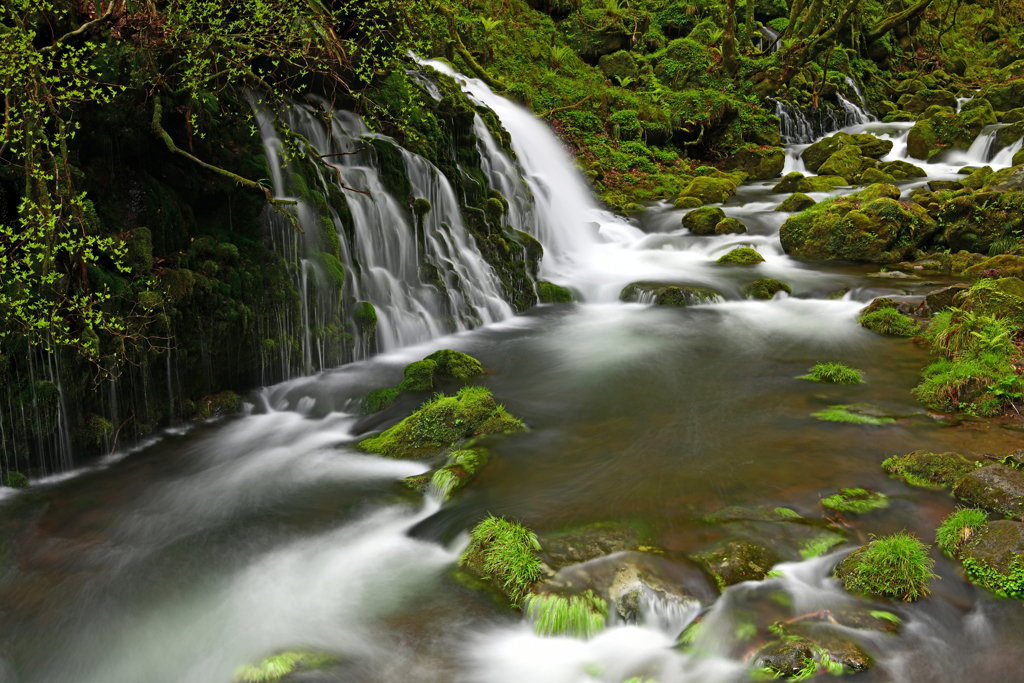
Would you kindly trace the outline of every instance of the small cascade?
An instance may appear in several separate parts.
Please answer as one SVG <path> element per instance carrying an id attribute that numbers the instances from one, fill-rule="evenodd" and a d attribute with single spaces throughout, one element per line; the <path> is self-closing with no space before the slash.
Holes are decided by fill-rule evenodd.
<path id="1" fill-rule="evenodd" d="M 348 318 L 357 302 L 370 302 L 376 312 L 376 331 L 354 330 L 353 358 L 362 358 L 376 351 L 392 350 L 509 317 L 513 311 L 501 296 L 501 285 L 466 231 L 456 195 L 444 175 L 426 160 L 403 149 L 388 138 L 371 133 L 358 116 L 345 111 L 329 112 L 305 104 L 291 106 L 283 117 L 283 123 L 308 141 L 303 150 L 307 154 L 323 155 L 323 161 L 314 163 L 316 188 L 302 188 L 294 173 L 287 177 L 281 169 L 287 165 L 283 144 L 268 112 L 257 106 L 260 128 L 272 170 L 276 197 L 299 201 L 295 214 L 306 235 L 300 235 L 285 217 L 268 213 L 269 231 L 276 250 L 294 265 L 295 284 L 302 300 L 301 321 L 281 320 L 283 326 L 300 326 L 305 370 L 323 366 L 320 359 L 336 355 L 338 349 L 324 348 L 323 327 L 338 319 L 337 294 L 322 285 L 330 278 L 313 237 L 320 233 L 323 209 L 311 206 L 309 192 L 345 197 L 341 207 L 335 200 L 328 209 L 340 244 L 339 259 L 345 271 L 343 293 Z M 392 150 L 409 182 L 410 197 L 397 198 L 385 184 L 380 145 Z M 308 276 L 314 275 L 316 287 L 310 288 Z"/>
<path id="2" fill-rule="evenodd" d="M 965 165 L 985 165 L 990 163 L 998 152 L 996 133 L 1004 124 L 993 124 L 984 128 L 965 153 L 959 153 L 953 152 L 949 157 L 949 161 L 955 163 L 961 163 Z"/>
<path id="3" fill-rule="evenodd" d="M 994 167 L 1007 167 L 1012 166 L 1013 158 L 1024 146 L 1024 137 L 1016 142 L 1004 148 L 996 153 L 991 159 L 991 165 Z"/>
<path id="4" fill-rule="evenodd" d="M 864 93 L 858 82 L 848 75 L 844 76 L 846 82 L 856 94 L 861 106 L 869 118 L 874 118 L 871 117 L 867 101 Z"/>
<path id="5" fill-rule="evenodd" d="M 854 104 L 840 97 L 842 107 L 846 113 L 846 117 L 841 117 L 829 107 L 823 107 L 809 114 L 794 106 L 781 100 L 774 100 L 774 113 L 780 120 L 780 128 L 781 140 L 784 144 L 809 144 L 822 137 L 838 130 L 847 125 L 846 121 L 852 113 L 851 108 L 859 110 Z"/>
<path id="6" fill-rule="evenodd" d="M 758 49 L 763 53 L 767 51 L 770 54 L 778 51 L 780 44 L 778 40 L 780 33 L 771 28 L 763 25 L 760 31 L 761 35 L 758 45 Z"/>

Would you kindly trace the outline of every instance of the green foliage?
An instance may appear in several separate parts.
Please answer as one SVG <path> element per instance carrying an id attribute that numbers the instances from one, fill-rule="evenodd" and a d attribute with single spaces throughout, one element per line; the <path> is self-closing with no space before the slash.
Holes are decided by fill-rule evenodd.
<path id="1" fill-rule="evenodd" d="M 236 670 L 233 679 L 234 683 L 273 683 L 297 671 L 322 669 L 335 664 L 339 662 L 338 657 L 324 653 L 319 653 L 288 651 L 267 658 L 256 664 L 243 666 Z"/>
<path id="2" fill-rule="evenodd" d="M 851 368 L 841 363 L 816 363 L 810 370 L 810 374 L 797 377 L 797 379 L 804 379 L 819 382 L 824 382 L 840 384 L 857 384 L 863 382 L 863 375 L 862 371 Z"/>
<path id="3" fill-rule="evenodd" d="M 522 604 L 531 588 L 541 577 L 540 561 L 533 553 L 541 549 L 537 537 L 529 530 L 520 524 L 500 517 L 489 516 L 478 524 L 472 532 L 470 546 L 460 560 L 460 564 L 495 582 L 516 606 Z"/>
<path id="4" fill-rule="evenodd" d="M 398 388 L 401 391 L 427 391 L 432 390 L 434 386 L 433 379 L 437 363 L 432 360 L 427 359 L 406 365 L 404 369 L 404 378 Z"/>
<path id="5" fill-rule="evenodd" d="M 589 589 L 581 595 L 568 597 L 555 594 L 533 594 L 526 597 L 525 604 L 527 617 L 533 620 L 535 632 L 539 635 L 550 636 L 565 635 L 588 638 L 603 630 L 608 616 L 608 604 Z"/>
<path id="6" fill-rule="evenodd" d="M 399 388 L 386 388 L 371 391 L 361 402 L 361 409 L 366 414 L 370 414 L 378 412 L 390 406 L 397 398 L 401 391 Z"/>
<path id="7" fill-rule="evenodd" d="M 984 587 L 1002 597 L 1024 598 L 1024 564 L 1019 555 L 1015 555 L 1010 565 L 1008 573 L 999 572 L 984 562 L 973 558 L 963 558 L 963 565 L 967 575 L 973 582 Z"/>
<path id="8" fill-rule="evenodd" d="M 945 518 L 936 533 L 936 544 L 947 556 L 956 556 L 959 550 L 965 543 L 969 542 L 975 530 L 986 525 L 988 521 L 988 512 L 979 509 L 959 507 L 956 511 Z"/>
<path id="9" fill-rule="evenodd" d="M 0 484 L 7 487 L 14 488 L 24 488 L 28 486 L 28 479 L 24 474 L 17 472 L 8 472 L 10 471 L 4 473 Z"/>
<path id="10" fill-rule="evenodd" d="M 821 505 L 831 511 L 861 514 L 874 510 L 888 507 L 888 498 L 884 494 L 860 488 L 844 488 L 838 493 L 821 500 Z"/>
<path id="11" fill-rule="evenodd" d="M 477 376 L 483 374 L 483 368 L 479 361 L 465 353 L 449 349 L 443 349 L 429 355 L 424 360 L 436 363 L 436 373 L 445 376 L 460 380 L 467 380 Z"/>
<path id="12" fill-rule="evenodd" d="M 901 313 L 893 308 L 883 308 L 863 315 L 857 320 L 862 326 L 880 334 L 894 336 L 913 336 L 919 332 L 919 325 L 910 317 Z"/>
<path id="13" fill-rule="evenodd" d="M 812 413 L 812 417 L 823 421 L 842 422 L 881 426 L 895 423 L 895 419 L 887 416 L 879 416 L 861 413 L 851 409 L 851 406 L 843 405 L 830 406 L 824 410 Z"/>
<path id="14" fill-rule="evenodd" d="M 846 558 L 837 569 L 837 574 L 848 591 L 909 601 L 928 595 L 930 582 L 935 576 L 932 571 L 935 562 L 928 555 L 928 546 L 905 530 L 891 535 L 874 539 L 870 543 Z"/>

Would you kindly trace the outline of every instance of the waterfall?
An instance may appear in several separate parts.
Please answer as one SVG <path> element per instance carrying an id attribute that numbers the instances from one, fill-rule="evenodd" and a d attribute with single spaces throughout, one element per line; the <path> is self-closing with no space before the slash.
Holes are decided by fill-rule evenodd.
<path id="1" fill-rule="evenodd" d="M 822 137 L 838 130 L 848 124 L 843 120 L 831 109 L 827 107 L 823 107 L 814 112 L 808 113 L 782 100 L 772 100 L 774 104 L 774 113 L 780 120 L 780 131 L 782 144 L 809 144 Z M 856 106 L 841 98 L 840 99 L 851 107 Z"/>
<path id="2" fill-rule="evenodd" d="M 844 76 L 844 77 L 847 84 L 853 89 L 857 96 L 861 106 L 863 107 L 863 110 L 870 119 L 871 117 L 867 101 L 863 91 L 858 82 L 848 75 Z"/>
<path id="3" fill-rule="evenodd" d="M 780 33 L 771 28 L 763 25 L 761 29 L 761 38 L 759 41 L 759 49 L 762 53 L 767 49 L 769 50 L 769 54 L 776 52 L 780 48 L 780 44 L 778 40 Z"/>
<path id="4" fill-rule="evenodd" d="M 318 185 L 313 192 L 341 192 L 351 215 L 350 227 L 334 206 L 329 209 L 340 244 L 340 260 L 345 269 L 344 301 L 372 303 L 378 319 L 373 337 L 358 335 L 354 357 L 364 357 L 374 350 L 392 350 L 510 317 L 513 311 L 503 298 L 500 283 L 467 232 L 456 195 L 445 176 L 427 160 L 411 153 L 384 136 L 371 133 L 358 115 L 300 104 L 289 107 L 282 117 L 284 125 L 310 142 L 303 152 L 324 155 L 324 163 L 315 163 Z M 306 301 L 305 276 L 311 269 L 322 285 L 325 276 L 315 259 L 310 237 L 317 233 L 322 216 L 302 196 L 302 189 L 282 171 L 288 164 L 282 141 L 268 112 L 257 104 L 259 126 L 272 171 L 275 197 L 299 201 L 295 214 L 306 235 L 300 237 L 286 219 L 274 217 L 276 240 L 284 256 L 296 264 L 295 273 L 303 300 L 302 342 L 307 353 L 313 353 L 309 340 L 311 325 L 307 311 L 324 303 Z M 410 197 L 396 197 L 386 188 L 375 143 L 394 146 L 411 187 Z M 426 200 L 431 207 L 418 221 L 410 209 L 415 200 Z M 313 317 L 323 322 L 323 311 Z"/>

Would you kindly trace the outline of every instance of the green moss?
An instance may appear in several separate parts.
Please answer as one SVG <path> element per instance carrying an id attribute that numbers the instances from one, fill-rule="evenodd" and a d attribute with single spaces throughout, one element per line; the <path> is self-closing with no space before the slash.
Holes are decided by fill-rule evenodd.
<path id="1" fill-rule="evenodd" d="M 922 450 L 918 450 L 905 455 L 893 456 L 883 462 L 882 467 L 886 472 L 903 478 L 908 484 L 927 487 L 931 486 L 948 487 L 953 485 L 959 478 L 975 469 L 975 465 L 957 453 L 950 452 L 938 454 Z"/>
<path id="2" fill-rule="evenodd" d="M 112 435 L 114 430 L 113 425 L 110 421 L 98 415 L 92 414 L 86 419 L 83 431 L 89 441 L 98 446 L 102 440 Z"/>
<path id="3" fill-rule="evenodd" d="M 240 407 L 240 400 L 237 394 L 231 391 L 226 390 L 213 395 L 207 396 L 196 402 L 192 417 L 193 420 L 201 420 L 213 417 L 226 415 L 234 413 L 238 411 Z"/>
<path id="4" fill-rule="evenodd" d="M 743 291 L 745 295 L 751 298 L 762 300 L 768 300 L 773 298 L 778 292 L 782 291 L 792 295 L 792 290 L 789 285 L 773 279 L 759 279 L 744 287 Z"/>
<path id="5" fill-rule="evenodd" d="M 908 532 L 902 531 L 892 535 L 878 538 L 845 558 L 836 569 L 836 574 L 848 591 L 880 597 L 912 601 L 929 594 L 929 583 L 935 576 L 932 571 L 935 562 L 928 555 L 928 546 Z"/>
<path id="6" fill-rule="evenodd" d="M 254 665 L 241 666 L 235 673 L 233 679 L 234 683 L 272 683 L 299 671 L 307 671 L 327 668 L 341 662 L 336 656 L 325 653 L 288 651 L 267 658 Z"/>
<path id="7" fill-rule="evenodd" d="M 391 405 L 397 398 L 402 391 L 398 388 L 385 388 L 371 391 L 361 402 L 361 409 L 366 414 L 372 414 L 383 410 Z"/>
<path id="8" fill-rule="evenodd" d="M 544 636 L 554 636 L 565 635 L 584 638 L 588 638 L 600 632 L 604 629 L 608 616 L 608 603 L 588 590 L 581 595 L 569 597 L 555 594 L 532 594 L 527 597 L 525 603 L 527 617 L 533 620 L 535 633 Z"/>
<path id="9" fill-rule="evenodd" d="M 24 488 L 28 486 L 28 479 L 24 474 L 17 472 L 5 472 L 0 482 L 4 486 L 12 488 Z"/>
<path id="10" fill-rule="evenodd" d="M 395 426 L 376 436 L 359 442 L 358 449 L 388 457 L 416 459 L 435 456 L 461 441 L 477 434 L 503 433 L 525 429 L 521 423 L 496 405 L 489 391 L 485 387 L 469 386 L 462 389 L 454 396 L 439 395 L 423 405 L 421 409 Z"/>
<path id="11" fill-rule="evenodd" d="M 736 184 L 732 179 L 725 177 L 697 177 L 692 180 L 680 194 L 680 198 L 692 197 L 700 200 L 703 204 L 716 203 L 723 203 L 736 193 Z"/>
<path id="12" fill-rule="evenodd" d="M 470 570 L 482 578 L 488 578 L 517 606 L 522 604 L 530 590 L 541 578 L 541 563 L 534 553 L 540 550 L 540 545 L 535 534 L 517 522 L 498 517 L 490 516 L 478 524 L 471 533 L 470 544 L 460 560 L 460 565 Z"/>
<path id="13" fill-rule="evenodd" d="M 724 211 L 717 207 L 702 207 L 689 212 L 682 218 L 682 225 L 695 235 L 711 235 L 715 233 L 715 226 L 726 218 Z"/>
<path id="14" fill-rule="evenodd" d="M 411 184 L 407 174 L 401 152 L 391 142 L 377 138 L 372 138 L 368 140 L 374 149 L 377 161 L 378 175 L 386 190 L 397 200 L 400 205 L 405 205 L 407 199 L 412 192 Z"/>
<path id="15" fill-rule="evenodd" d="M 740 266 L 751 266 L 756 265 L 764 261 L 764 258 L 754 249 L 746 247 L 741 247 L 732 250 L 718 259 L 716 262 L 723 265 Z"/>
<path id="16" fill-rule="evenodd" d="M 817 363 L 810 370 L 808 375 L 800 376 L 796 379 L 805 379 L 817 382 L 826 382 L 840 384 L 857 384 L 863 382 L 863 375 L 862 371 L 851 368 L 841 363 Z"/>
<path id="17" fill-rule="evenodd" d="M 467 380 L 484 373 L 481 363 L 476 359 L 464 353 L 449 349 L 443 349 L 429 355 L 423 360 L 436 362 L 436 373 L 445 376 L 461 380 Z"/>
<path id="18" fill-rule="evenodd" d="M 427 360 L 417 361 L 406 366 L 403 371 L 404 377 L 398 388 L 401 391 L 428 391 L 432 390 L 434 386 L 433 379 L 437 363 L 429 359 Z"/>
<path id="19" fill-rule="evenodd" d="M 568 289 L 549 282 L 541 281 L 537 283 L 540 303 L 571 303 L 574 299 L 572 292 Z"/>
<path id="20" fill-rule="evenodd" d="M 861 514 L 874 510 L 888 507 L 888 497 L 881 493 L 860 488 L 843 488 L 838 493 L 821 500 L 821 506 L 833 512 Z"/>
<path id="21" fill-rule="evenodd" d="M 823 555 L 833 548 L 843 543 L 845 539 L 842 535 L 826 530 L 821 530 L 819 533 L 803 542 L 798 550 L 801 557 L 806 560 Z"/>
<path id="22" fill-rule="evenodd" d="M 971 539 L 975 530 L 986 525 L 988 521 L 988 515 L 986 511 L 974 508 L 965 508 L 961 507 L 945 518 L 936 533 L 936 544 L 947 556 L 957 556 L 960 548 Z"/>
<path id="23" fill-rule="evenodd" d="M 746 227 L 739 219 L 728 217 L 718 223 L 715 227 L 715 234 L 742 234 L 746 232 Z"/>
<path id="24" fill-rule="evenodd" d="M 884 308 L 863 315 L 858 318 L 858 322 L 865 328 L 884 335 L 895 336 L 913 336 L 919 332 L 919 326 L 917 322 L 893 308 Z"/>
<path id="25" fill-rule="evenodd" d="M 360 332 L 367 338 L 371 338 L 375 331 L 377 323 L 377 315 L 373 303 L 362 301 L 356 303 L 352 316 L 355 323 Z"/>
<path id="26" fill-rule="evenodd" d="M 781 203 L 775 210 L 782 212 L 800 212 L 816 204 L 815 200 L 805 194 L 798 192 L 794 192 Z"/>
<path id="27" fill-rule="evenodd" d="M 891 417 L 867 414 L 858 410 L 859 403 L 850 405 L 839 405 L 831 406 L 824 410 L 812 413 L 812 417 L 824 421 L 841 422 L 881 426 L 895 423 L 895 419 Z"/>

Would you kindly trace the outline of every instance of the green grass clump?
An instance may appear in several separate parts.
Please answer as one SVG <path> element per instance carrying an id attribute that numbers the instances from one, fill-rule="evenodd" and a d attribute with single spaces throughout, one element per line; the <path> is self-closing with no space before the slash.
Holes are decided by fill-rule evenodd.
<path id="1" fill-rule="evenodd" d="M 595 595 L 591 590 L 587 590 L 583 595 L 569 597 L 552 594 L 533 594 L 527 597 L 525 602 L 527 616 L 534 621 L 535 632 L 539 635 L 567 635 L 586 638 L 593 636 L 603 630 L 608 616 L 608 606 L 605 600 Z"/>
<path id="2" fill-rule="evenodd" d="M 748 266 L 756 265 L 764 261 L 764 258 L 754 249 L 746 247 L 741 247 L 732 250 L 718 259 L 716 262 L 725 265 Z"/>
<path id="3" fill-rule="evenodd" d="M 956 556 L 961 546 L 970 540 L 973 535 L 975 529 L 985 526 L 988 522 L 988 513 L 983 510 L 972 508 L 958 508 L 957 510 L 945 518 L 936 533 L 936 544 L 947 556 Z"/>
<path id="4" fill-rule="evenodd" d="M 372 391 L 361 401 L 361 408 L 364 414 L 370 414 L 378 412 L 390 406 L 397 398 L 401 391 L 399 388 L 386 388 Z"/>
<path id="5" fill-rule="evenodd" d="M 482 577 L 491 579 L 514 605 L 521 605 L 532 586 L 541 578 L 540 561 L 533 553 L 540 550 L 540 544 L 533 532 L 516 522 L 493 516 L 489 516 L 478 524 L 472 533 L 470 545 L 459 562 Z"/>
<path id="6" fill-rule="evenodd" d="M 950 487 L 962 476 L 974 470 L 976 466 L 961 455 L 951 452 L 936 454 L 928 451 L 918 450 L 905 455 L 893 456 L 883 461 L 882 468 L 888 473 L 903 478 L 908 484 L 925 487 Z"/>
<path id="7" fill-rule="evenodd" d="M 809 374 L 797 377 L 797 379 L 804 379 L 817 382 L 826 382 L 840 384 L 857 384 L 863 382 L 863 375 L 862 371 L 851 368 L 841 363 L 817 363 L 809 370 Z"/>
<path id="8" fill-rule="evenodd" d="M 908 316 L 893 308 L 882 308 L 860 316 L 858 321 L 863 327 L 883 335 L 896 336 L 913 336 L 919 332 L 919 324 Z"/>
<path id="9" fill-rule="evenodd" d="M 884 494 L 860 488 L 844 488 L 838 493 L 821 500 L 821 505 L 827 509 L 836 512 L 843 512 L 855 514 L 861 514 L 876 509 L 887 508 L 889 499 Z"/>
<path id="10" fill-rule="evenodd" d="M 450 499 L 455 492 L 464 487 L 489 460 L 489 452 L 485 449 L 478 448 L 454 451 L 450 454 L 446 465 L 433 473 L 430 483 L 431 494 L 438 500 L 442 502 Z"/>
<path id="11" fill-rule="evenodd" d="M 848 556 L 837 568 L 837 574 L 846 589 L 853 592 L 911 601 L 927 595 L 931 579 L 936 577 L 931 570 L 935 563 L 928 555 L 928 546 L 905 530 L 891 535 L 875 539 L 867 545 Z"/>
<path id="12" fill-rule="evenodd" d="M 290 651 L 281 653 L 265 659 L 254 665 L 246 665 L 236 670 L 233 679 L 234 683 L 273 683 L 297 671 L 321 669 L 338 663 L 338 658 L 332 655 L 324 653 L 296 652 Z"/>
<path id="13" fill-rule="evenodd" d="M 842 405 L 837 405 L 818 412 L 812 413 L 812 417 L 825 421 L 854 423 L 881 426 L 895 423 L 895 419 L 891 417 L 878 416 L 874 416 L 853 411 L 850 406 Z"/>

